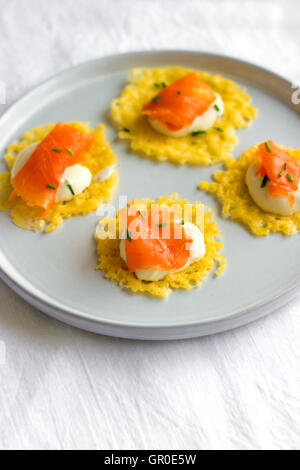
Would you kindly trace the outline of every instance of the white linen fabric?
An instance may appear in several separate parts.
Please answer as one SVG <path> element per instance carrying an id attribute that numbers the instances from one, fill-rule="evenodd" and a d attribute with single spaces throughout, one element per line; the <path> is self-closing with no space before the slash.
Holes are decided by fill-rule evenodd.
<path id="1" fill-rule="evenodd" d="M 199 339 L 171 342 L 137 342 L 103 337 L 83 332 L 56 322 L 30 307 L 0 282 L 0 449 L 290 449 L 300 449 L 300 298 L 274 314 L 256 323 L 225 334 Z M 295 80 L 300 80 L 300 9 L 298 0 L 243 0 L 75 0 L 0 0 L 0 79 L 6 86 L 6 104 L 0 104 L 0 114 L 21 95 L 53 74 L 87 60 L 114 53 L 143 49 L 148 50 L 165 48 L 202 50 L 225 54 L 255 62 Z M 3 356 L 4 342 L 6 347 L 6 361 Z"/>

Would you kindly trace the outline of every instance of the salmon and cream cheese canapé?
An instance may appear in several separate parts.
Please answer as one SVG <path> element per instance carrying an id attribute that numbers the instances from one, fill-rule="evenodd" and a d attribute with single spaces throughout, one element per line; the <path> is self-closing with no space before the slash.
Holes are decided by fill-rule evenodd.
<path id="1" fill-rule="evenodd" d="M 264 236 L 274 232 L 280 232 L 286 235 L 292 235 L 300 231 L 300 190 L 299 186 L 300 174 L 300 149 L 294 150 L 290 148 L 286 149 L 270 140 L 266 140 L 245 151 L 238 160 L 228 159 L 226 163 L 226 171 L 218 171 L 214 173 L 214 183 L 201 182 L 199 187 L 217 197 L 221 202 L 223 215 L 239 222 L 246 226 L 252 233 L 258 236 Z"/>
<path id="2" fill-rule="evenodd" d="M 211 165 L 225 161 L 238 140 L 234 130 L 249 126 L 255 118 L 257 111 L 251 104 L 251 97 L 234 82 L 220 75 L 212 75 L 208 73 L 175 66 L 166 66 L 153 69 L 135 69 L 131 71 L 130 81 L 119 97 L 113 100 L 111 105 L 112 117 L 119 129 L 119 138 L 128 140 L 132 149 L 142 155 L 160 161 L 169 161 L 175 164 L 204 165 Z"/>
<path id="3" fill-rule="evenodd" d="M 219 275 L 223 269 L 225 261 L 219 254 L 222 244 L 218 238 L 220 234 L 216 224 L 212 219 L 213 213 L 204 211 L 201 204 L 190 205 L 190 220 L 183 219 L 181 210 L 188 201 L 175 201 L 175 195 L 170 197 L 166 196 L 156 201 L 145 200 L 132 202 L 130 206 L 119 210 L 116 219 L 107 219 L 101 220 L 95 234 L 100 262 L 98 269 L 105 271 L 106 277 L 135 292 L 140 292 L 162 297 L 167 296 L 172 289 L 190 289 L 200 284 L 206 275 L 214 266 L 215 262 L 220 262 Z M 113 237 L 109 237 L 109 232 L 104 227 L 114 223 L 115 222 L 117 229 Z M 201 210 L 200 224 L 197 216 Z"/>
<path id="4" fill-rule="evenodd" d="M 74 215 L 85 214 L 94 210 L 103 202 L 110 197 L 116 182 L 116 159 L 104 137 L 104 126 L 100 124 L 96 129 L 91 128 L 85 123 L 58 123 L 38 127 L 26 133 L 19 142 L 15 142 L 9 146 L 5 158 L 10 171 L 0 175 L 0 209 L 10 211 L 14 223 L 20 227 L 26 229 L 51 231 L 59 225 L 63 219 Z"/>
<path id="5" fill-rule="evenodd" d="M 300 211 L 300 190 L 299 186 L 300 166 L 300 160 L 296 160 L 289 152 L 279 147 L 273 141 L 269 141 L 259 145 L 258 152 L 258 161 L 252 164 L 247 171 L 246 178 L 246 182 L 250 194 L 255 203 L 263 210 L 277 215 L 286 216 L 292 215 Z"/>
<path id="6" fill-rule="evenodd" d="M 216 121 L 224 112 L 224 104 L 220 95 L 212 91 L 208 85 L 199 78 L 195 72 L 193 72 L 177 80 L 170 85 L 162 88 L 160 92 L 147 103 L 143 106 L 142 113 L 147 116 L 150 124 L 155 130 L 162 134 L 173 137 L 183 137 L 194 133 L 194 135 L 204 133 L 214 125 Z"/>

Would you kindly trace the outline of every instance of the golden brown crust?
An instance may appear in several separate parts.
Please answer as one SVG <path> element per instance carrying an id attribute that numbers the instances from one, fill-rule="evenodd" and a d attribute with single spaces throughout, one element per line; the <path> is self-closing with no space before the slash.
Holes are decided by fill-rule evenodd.
<path id="1" fill-rule="evenodd" d="M 47 232 L 54 230 L 62 223 L 64 219 L 74 216 L 87 214 L 97 209 L 99 205 L 111 197 L 115 186 L 117 182 L 117 176 L 115 173 L 105 182 L 93 181 L 89 187 L 81 194 L 76 196 L 70 201 L 63 203 L 56 203 L 44 219 L 35 217 L 38 208 L 30 208 L 18 197 L 9 202 L 9 196 L 12 190 L 10 182 L 10 171 L 0 175 L 0 210 L 9 210 L 13 221 L 19 228 L 36 231 L 43 229 Z M 93 144 L 84 154 L 86 161 L 86 165 L 94 176 L 103 168 L 116 163 L 116 158 L 109 146 L 105 138 L 104 133 L 105 125 L 99 124 L 95 129 L 91 128 L 85 123 L 73 122 L 72 125 L 83 132 L 95 132 L 95 140 Z M 9 170 L 11 170 L 17 154 L 29 145 L 41 140 L 50 132 L 54 125 L 52 124 L 47 124 L 35 128 L 25 133 L 20 140 L 13 143 L 8 147 L 6 155 L 4 157 L 8 166 Z"/>
<path id="2" fill-rule="evenodd" d="M 158 91 L 154 84 L 164 82 L 168 84 L 192 71 L 181 67 L 170 66 L 153 69 L 135 69 L 131 71 L 130 82 L 123 91 L 120 97 L 113 100 L 111 107 L 113 119 L 120 129 L 119 138 L 130 140 L 130 147 L 135 151 L 150 158 L 162 161 L 167 160 L 177 164 L 204 165 L 212 165 L 225 160 L 237 141 L 235 129 L 249 126 L 256 115 L 257 111 L 250 103 L 252 99 L 232 81 L 219 75 L 212 75 L 202 72 L 198 72 L 199 77 L 211 87 L 215 92 L 221 94 L 225 107 L 225 113 L 205 135 L 189 136 L 177 138 L 164 136 L 152 129 L 148 122 L 146 117 L 141 114 L 143 104 L 149 101 Z M 217 131 L 215 127 L 221 128 L 224 132 Z"/>

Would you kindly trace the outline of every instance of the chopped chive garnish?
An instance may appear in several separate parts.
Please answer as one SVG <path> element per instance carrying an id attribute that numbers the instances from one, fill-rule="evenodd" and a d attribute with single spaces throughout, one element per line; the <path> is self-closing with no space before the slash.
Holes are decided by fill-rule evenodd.
<path id="1" fill-rule="evenodd" d="M 154 83 L 154 85 L 156 88 L 160 88 L 160 84 L 158 83 Z"/>
<path id="2" fill-rule="evenodd" d="M 162 82 L 161 85 L 163 88 L 166 88 L 167 86 L 165 82 Z"/>
<path id="3" fill-rule="evenodd" d="M 203 130 L 200 130 L 196 131 L 192 132 L 191 136 L 192 135 L 193 136 L 202 135 L 207 133 L 207 131 Z"/>
<path id="4" fill-rule="evenodd" d="M 266 185 L 269 179 L 267 175 L 265 175 L 262 182 L 261 187 L 262 188 L 264 188 Z"/>
<path id="5" fill-rule="evenodd" d="M 166 223 L 161 223 L 156 226 L 159 228 L 163 228 L 168 226 L 168 224 Z"/>
<path id="6" fill-rule="evenodd" d="M 161 100 L 161 96 L 156 96 L 158 97 L 154 97 L 152 100 L 153 103 L 155 103 Z"/>
<path id="7" fill-rule="evenodd" d="M 294 182 L 294 180 L 293 176 L 289 173 L 287 175 L 287 180 L 288 178 L 289 182 Z"/>
<path id="8" fill-rule="evenodd" d="M 215 103 L 214 107 L 219 113 L 220 111 L 220 109 L 218 105 L 216 104 Z"/>
<path id="9" fill-rule="evenodd" d="M 75 193 L 71 185 L 69 184 L 67 184 L 67 186 L 74 197 Z"/>
<path id="10" fill-rule="evenodd" d="M 138 212 L 141 218 L 145 221 L 145 218 L 140 210 L 138 210 Z"/>
<path id="11" fill-rule="evenodd" d="M 125 132 L 130 133 L 130 129 L 126 128 L 121 129 L 124 131 L 122 132 Z"/>
<path id="12" fill-rule="evenodd" d="M 181 91 L 179 90 L 177 90 L 177 94 L 180 95 L 181 95 Z"/>
<path id="13" fill-rule="evenodd" d="M 65 149 L 70 156 L 74 157 L 74 154 L 73 153 L 69 148 L 65 147 Z"/>
<path id="14" fill-rule="evenodd" d="M 272 151 L 268 142 L 265 142 L 265 146 L 268 152 L 271 153 L 272 153 Z"/>
<path id="15" fill-rule="evenodd" d="M 52 152 L 53 151 L 57 153 L 62 153 L 62 150 L 56 148 L 52 148 Z"/>
<path id="16" fill-rule="evenodd" d="M 214 129 L 220 132 L 224 132 L 224 130 L 222 128 L 218 127 L 214 127 Z"/>
<path id="17" fill-rule="evenodd" d="M 278 175 L 278 177 L 282 177 L 284 173 L 284 172 L 282 169 Z"/>
<path id="18" fill-rule="evenodd" d="M 180 223 L 182 225 L 186 224 L 185 223 L 183 219 Z"/>
<path id="19" fill-rule="evenodd" d="M 48 189 L 55 190 L 57 189 L 55 186 L 48 184 L 46 186 Z"/>
<path id="20" fill-rule="evenodd" d="M 284 170 L 288 169 L 287 168 L 287 163 L 285 163 L 284 166 Z"/>
<path id="21" fill-rule="evenodd" d="M 132 242 L 131 234 L 129 230 L 127 229 L 126 233 L 127 237 L 127 241 Z"/>

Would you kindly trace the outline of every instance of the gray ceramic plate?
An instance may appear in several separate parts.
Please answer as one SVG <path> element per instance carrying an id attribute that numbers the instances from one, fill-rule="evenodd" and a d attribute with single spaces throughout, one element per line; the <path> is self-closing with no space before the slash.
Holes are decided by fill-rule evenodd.
<path id="1" fill-rule="evenodd" d="M 217 279 L 208 277 L 201 287 L 190 291 L 174 291 L 166 301 L 128 293 L 104 278 L 102 273 L 95 270 L 97 260 L 93 235 L 97 219 L 95 214 L 68 220 L 55 232 L 47 236 L 20 230 L 12 224 L 8 214 L 1 212 L 0 217 L 0 277 L 13 289 L 26 300 L 44 312 L 66 323 L 98 333 L 136 339 L 170 339 L 194 337 L 224 331 L 253 321 L 281 306 L 297 292 L 300 279 L 300 261 L 299 236 L 287 237 L 275 235 L 260 239 L 252 236 L 240 225 L 222 219 L 218 220 L 224 236 L 224 256 L 229 260 L 225 274 Z M 162 52 L 133 53 L 100 59 L 69 70 L 53 78 L 30 93 L 13 106 L 0 120 L 0 151 L 2 156 L 8 143 L 30 128 L 50 121 L 69 120 L 88 120 L 95 124 L 102 120 L 107 126 L 107 137 L 118 156 L 120 181 L 115 200 L 121 194 L 136 198 L 157 196 L 176 192 L 192 201 L 201 200 L 218 212 L 218 207 L 211 197 L 197 190 L 198 183 L 204 179 L 209 180 L 215 168 L 176 167 L 166 163 L 157 164 L 128 152 L 126 144 L 117 140 L 115 130 L 111 124 L 109 109 L 111 100 L 120 94 L 131 68 L 138 66 L 150 67 L 169 64 L 174 64 L 221 73 L 246 86 L 260 112 L 252 128 L 239 132 L 240 142 L 233 152 L 236 157 L 255 142 L 271 138 L 287 146 L 299 147 L 299 107 L 291 105 L 291 83 L 259 67 L 234 59 L 202 53 L 160 51 Z M 1 171 L 6 166 L 1 162 Z"/>

